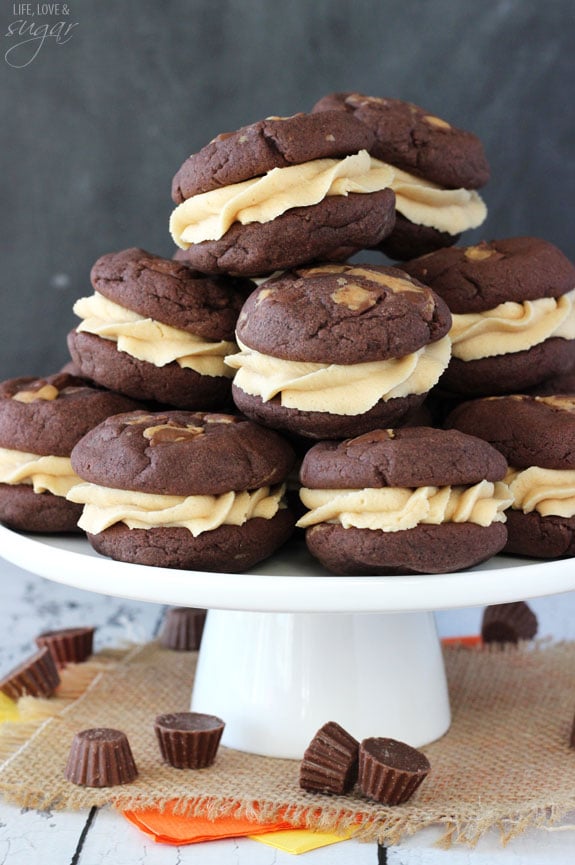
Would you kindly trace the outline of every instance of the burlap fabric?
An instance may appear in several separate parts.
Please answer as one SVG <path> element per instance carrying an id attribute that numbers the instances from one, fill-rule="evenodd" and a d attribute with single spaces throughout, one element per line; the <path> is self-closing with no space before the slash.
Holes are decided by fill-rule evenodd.
<path id="1" fill-rule="evenodd" d="M 233 814 L 271 819 L 278 818 L 313 828 L 336 831 L 358 825 L 357 838 L 392 844 L 424 827 L 440 823 L 444 829 L 444 843 L 473 843 L 486 831 L 496 826 L 505 840 L 532 826 L 550 826 L 575 807 L 575 750 L 568 746 L 575 705 L 575 643 L 493 650 L 452 647 L 444 649 L 453 714 L 452 728 L 442 739 L 424 748 L 433 770 L 408 804 L 394 808 L 381 807 L 355 793 L 340 797 L 307 794 L 298 787 L 299 762 L 255 756 L 220 747 L 215 765 L 197 772 L 172 769 L 161 762 L 152 724 L 157 713 L 188 708 L 196 655 L 167 651 L 152 643 L 132 650 L 121 660 L 87 667 L 84 677 L 97 674 L 80 697 L 71 700 L 72 689 L 64 683 L 61 696 L 46 702 L 27 699 L 28 725 L 3 724 L 5 760 L 0 767 L 0 792 L 10 801 L 25 807 L 48 809 L 80 809 L 108 804 L 117 808 L 136 810 L 177 800 L 180 812 L 214 817 Z M 64 780 L 63 771 L 74 732 L 92 726 L 112 726 L 127 732 L 139 771 L 139 778 L 128 786 L 105 789 L 78 788 Z M 29 704 L 37 704 L 36 722 Z"/>

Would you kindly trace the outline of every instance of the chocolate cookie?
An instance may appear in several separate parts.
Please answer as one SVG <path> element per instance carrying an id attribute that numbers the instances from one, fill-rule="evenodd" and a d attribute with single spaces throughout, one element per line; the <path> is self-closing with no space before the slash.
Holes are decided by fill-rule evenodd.
<path id="1" fill-rule="evenodd" d="M 448 363 L 450 318 L 446 305 L 430 291 L 398 269 L 359 264 L 355 265 L 328 265 L 291 271 L 266 281 L 247 299 L 238 320 L 237 337 L 241 352 L 225 360 L 237 370 L 232 389 L 235 404 L 244 414 L 266 425 L 311 438 L 341 438 L 383 425 L 398 424 L 424 400 L 426 394 Z"/>
<path id="2" fill-rule="evenodd" d="M 508 538 L 506 552 L 540 558 L 553 558 L 575 555 L 575 396 L 538 396 L 514 395 L 475 400 L 461 404 L 447 418 L 447 425 L 479 436 L 490 443 L 504 455 L 510 465 L 506 480 L 514 499 L 507 518 Z"/>
<path id="3" fill-rule="evenodd" d="M 230 391 L 231 374 L 223 361 L 224 355 L 235 349 L 234 330 L 239 311 L 245 299 L 254 286 L 250 280 L 227 277 L 207 277 L 176 261 L 162 258 L 136 248 L 101 256 L 92 267 L 91 279 L 95 295 L 78 300 L 73 310 L 83 320 L 77 329 L 69 334 L 68 343 L 73 360 L 83 375 L 109 388 L 136 398 L 185 409 L 224 409 L 231 405 Z"/>
<path id="4" fill-rule="evenodd" d="M 183 251 L 176 257 L 207 273 L 229 273 L 256 276 L 321 260 L 342 260 L 363 248 L 376 245 L 392 231 L 395 219 L 395 197 L 389 186 L 390 171 L 383 166 L 374 166 L 368 152 L 374 143 L 373 131 L 350 115 L 337 111 L 323 114 L 298 114 L 288 118 L 272 117 L 219 136 L 183 163 L 173 179 L 172 198 L 177 206 L 170 219 L 170 231 L 175 242 Z"/>
<path id="5" fill-rule="evenodd" d="M 506 543 L 505 510 L 512 501 L 506 486 L 502 481 L 507 467 L 503 456 L 485 442 L 471 435 L 425 427 L 379 429 L 342 442 L 320 442 L 310 449 L 304 458 L 300 472 L 301 498 L 308 511 L 297 523 L 306 530 L 306 543 L 311 553 L 331 572 L 344 574 L 441 573 L 471 567 L 500 551 Z"/>
<path id="6" fill-rule="evenodd" d="M 172 411 L 160 413 L 136 412 L 112 417 L 86 435 L 73 450 L 72 465 L 84 482 L 69 493 L 73 501 L 86 505 L 80 523 L 96 550 L 117 560 L 167 567 L 236 572 L 250 567 L 276 550 L 290 535 L 295 520 L 283 500 L 285 479 L 296 457 L 290 445 L 275 433 L 234 415 Z"/>
<path id="7" fill-rule="evenodd" d="M 540 238 L 517 237 L 484 242 L 468 247 L 443 249 L 405 263 L 404 270 L 428 285 L 445 300 L 453 315 L 452 338 L 452 359 L 439 385 L 447 391 L 469 397 L 522 392 L 575 366 L 575 267 L 556 246 Z"/>
<path id="8" fill-rule="evenodd" d="M 109 416 L 138 408 L 138 403 L 124 396 L 87 385 L 86 380 L 63 373 L 44 378 L 22 377 L 0 383 L 0 520 L 15 530 L 47 533 L 77 531 L 77 521 L 81 513 L 81 507 L 66 500 L 65 496 L 71 486 L 80 481 L 71 468 L 70 455 L 73 447 L 86 432 Z"/>
<path id="9" fill-rule="evenodd" d="M 392 258 L 403 260 L 455 243 L 462 230 L 479 226 L 487 213 L 476 191 L 489 181 L 490 170 L 480 139 L 472 133 L 455 127 L 417 105 L 396 99 L 373 97 L 351 92 L 329 94 L 318 101 L 311 112 L 340 111 L 352 115 L 374 131 L 374 141 L 370 152 L 376 159 L 397 168 L 399 172 L 391 185 L 397 195 L 396 208 L 398 217 L 395 229 L 378 247 Z M 401 185 L 406 183 L 411 189 L 410 195 L 404 196 Z M 414 207 L 414 197 L 427 205 L 432 207 Z M 461 210 L 457 220 L 453 221 L 453 211 Z M 416 177 L 423 181 L 419 193 Z"/>

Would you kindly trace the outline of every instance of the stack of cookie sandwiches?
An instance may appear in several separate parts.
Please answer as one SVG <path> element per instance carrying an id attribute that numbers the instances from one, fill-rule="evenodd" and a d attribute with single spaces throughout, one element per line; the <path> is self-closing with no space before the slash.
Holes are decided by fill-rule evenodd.
<path id="1" fill-rule="evenodd" d="M 480 397 L 554 391 L 552 383 L 575 369 L 575 268 L 554 245 L 535 238 L 510 238 L 457 247 L 461 234 L 482 225 L 488 212 L 479 192 L 489 179 L 489 168 L 480 139 L 412 103 L 354 93 L 333 93 L 321 98 L 308 113 L 268 118 L 222 134 L 185 160 L 173 178 L 169 230 L 178 250 L 170 260 L 137 248 L 104 254 L 91 268 L 92 295 L 78 299 L 74 309 L 81 322 L 67 337 L 74 371 L 93 389 L 141 404 L 100 417 L 69 447 L 73 476 L 64 498 L 97 551 L 120 560 L 178 568 L 238 572 L 273 554 L 295 535 L 305 536 L 309 551 L 331 572 L 355 574 L 430 573 L 468 568 L 502 550 L 539 554 L 508 538 L 507 523 L 519 484 L 506 463 L 511 457 L 475 423 L 443 429 L 447 410 Z M 299 495 L 296 508 L 285 492 L 296 476 Z M 555 546 L 556 555 L 570 554 L 571 546 Z"/>

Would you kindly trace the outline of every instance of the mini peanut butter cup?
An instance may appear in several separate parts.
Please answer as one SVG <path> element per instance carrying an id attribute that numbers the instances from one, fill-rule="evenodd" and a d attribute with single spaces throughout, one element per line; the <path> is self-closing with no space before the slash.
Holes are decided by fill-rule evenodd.
<path id="1" fill-rule="evenodd" d="M 176 768 L 182 769 L 186 768 L 197 769 L 208 767 L 214 762 L 225 724 L 223 720 L 215 716 L 192 712 L 165 713 L 156 717 L 154 726 L 163 760 Z"/>
<path id="2" fill-rule="evenodd" d="M 394 739 L 373 737 L 365 739 L 360 743 L 358 783 L 363 794 L 369 798 L 386 805 L 392 806 L 404 803 L 411 797 L 430 771 L 429 761 L 423 753 L 404 743 Z"/>
<path id="3" fill-rule="evenodd" d="M 357 780 L 359 742 L 336 722 L 330 721 L 323 725 L 317 732 L 306 749 L 300 768 L 300 787 L 309 791 L 341 794 L 349 791 Z"/>
<path id="4" fill-rule="evenodd" d="M 199 649 L 207 613 L 205 609 L 181 607 L 174 607 L 167 610 L 161 628 L 159 638 L 160 643 L 163 647 L 178 651 L 191 651 Z"/>
<path id="5" fill-rule="evenodd" d="M 89 787 L 109 787 L 129 783 L 137 777 L 138 772 L 127 737 L 122 731 L 110 728 L 90 728 L 77 733 L 73 739 L 65 772 L 66 779 L 77 785 Z"/>
<path id="6" fill-rule="evenodd" d="M 484 611 L 482 620 L 481 635 L 484 643 L 512 643 L 517 644 L 520 640 L 531 639 L 536 635 L 538 628 L 537 616 L 524 601 L 507 603 L 487 606 Z"/>
<path id="7" fill-rule="evenodd" d="M 46 646 L 50 651 L 58 668 L 64 667 L 70 663 L 80 663 L 86 661 L 93 651 L 93 639 L 95 628 L 91 626 L 84 627 L 74 627 L 43 632 L 35 638 L 36 645 L 41 648 Z"/>
<path id="8" fill-rule="evenodd" d="M 10 698 L 16 700 L 25 695 L 37 697 L 50 697 L 54 692 L 60 683 L 60 677 L 53 658 L 48 648 L 44 647 L 13 669 L 0 680 L 0 691 Z"/>

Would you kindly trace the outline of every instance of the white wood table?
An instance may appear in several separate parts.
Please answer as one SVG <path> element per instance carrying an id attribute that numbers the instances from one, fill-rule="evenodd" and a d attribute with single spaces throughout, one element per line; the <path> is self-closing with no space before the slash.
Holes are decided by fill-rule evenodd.
<path id="1" fill-rule="evenodd" d="M 227 840 L 177 847 L 155 843 L 110 809 L 93 810 L 87 813 L 29 811 L 10 806 L 0 801 L 0 865 L 145 865 L 282 865 L 296 861 L 294 856 L 248 839 Z M 40 631 L 79 624 L 97 625 L 96 648 L 149 639 L 157 633 L 165 608 L 155 604 L 126 601 L 59 585 L 22 570 L 0 559 L 0 673 L 6 672 L 33 651 L 33 639 Z M 527 832 L 503 848 L 495 834 L 486 836 L 473 851 L 460 846 L 444 852 L 432 846 L 440 833 L 433 830 L 422 832 L 398 846 L 385 849 L 373 845 L 347 841 L 305 854 L 297 860 L 312 865 L 372 865 L 385 862 L 400 865 L 512 865 L 571 865 L 575 859 L 575 814 L 555 830 Z M 529 601 L 538 616 L 541 636 L 550 635 L 557 639 L 575 639 L 575 592 Z M 451 636 L 478 633 L 481 608 L 437 613 L 440 635 Z"/>

